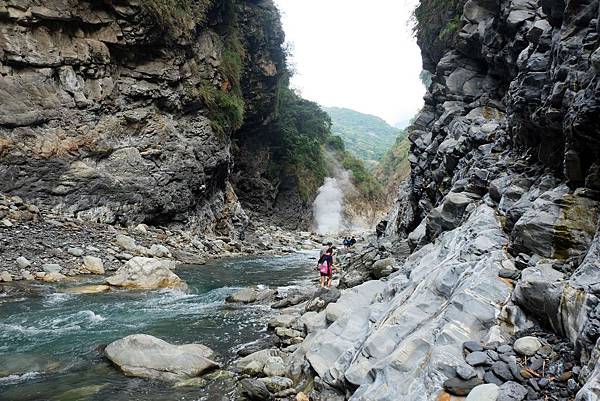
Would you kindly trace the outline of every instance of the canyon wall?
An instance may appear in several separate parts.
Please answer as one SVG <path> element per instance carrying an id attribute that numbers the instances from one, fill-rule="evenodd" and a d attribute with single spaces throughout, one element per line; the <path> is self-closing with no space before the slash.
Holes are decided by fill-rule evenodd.
<path id="1" fill-rule="evenodd" d="M 391 211 L 385 237 L 360 252 L 346 256 L 342 285 L 349 287 L 338 301 L 306 323 L 307 338 L 295 355 L 294 373 L 298 376 L 314 374 L 318 388 L 333 395 L 328 399 L 372 400 L 462 400 L 446 392 L 448 378 L 460 382 L 466 367 L 462 344 L 470 340 L 485 344 L 512 344 L 515 335 L 533 329 L 555 333 L 570 342 L 580 368 L 568 390 L 556 379 L 545 389 L 528 388 L 518 399 L 599 400 L 600 394 L 598 355 L 600 275 L 598 262 L 600 197 L 600 128 L 597 121 L 600 89 L 599 4 L 597 0 L 472 0 L 443 2 L 422 1 L 417 12 L 417 38 L 423 51 L 424 67 L 433 74 L 423 109 L 410 130 L 412 176 L 400 189 L 396 207 Z M 514 381 L 530 386 L 518 373 L 504 377 L 480 369 L 477 374 L 488 383 Z M 441 24 L 423 24 L 426 15 L 442 17 Z M 565 363 L 551 374 L 565 374 Z"/>
<path id="2" fill-rule="evenodd" d="M 234 166 L 231 137 L 234 131 L 253 132 L 272 120 L 276 107 L 278 85 L 286 70 L 282 46 L 284 38 L 277 11 L 271 1 L 202 1 L 204 14 L 186 18 L 185 10 L 151 8 L 153 1 L 1 0 L 0 5 L 0 183 L 0 191 L 52 206 L 55 211 L 101 222 L 127 224 L 142 222 L 153 224 L 185 224 L 205 232 L 226 235 L 242 231 L 248 219 L 231 184 L 231 176 Z"/>

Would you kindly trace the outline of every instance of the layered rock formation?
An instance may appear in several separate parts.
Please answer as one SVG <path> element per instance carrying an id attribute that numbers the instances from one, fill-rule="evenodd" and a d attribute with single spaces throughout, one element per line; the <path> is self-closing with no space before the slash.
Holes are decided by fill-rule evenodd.
<path id="1" fill-rule="evenodd" d="M 338 394 L 327 399 L 374 400 L 453 400 L 442 384 L 462 381 L 466 371 L 463 341 L 510 345 L 518 333 L 536 326 L 566 339 L 575 348 L 575 363 L 584 367 L 575 369 L 573 363 L 554 363 L 551 380 L 544 377 L 541 366 L 533 385 L 517 372 L 479 371 L 480 379 L 493 384 L 522 380 L 526 389 L 509 384 L 500 389 L 520 389 L 512 399 L 599 400 L 599 371 L 598 266 L 600 194 L 598 184 L 600 132 L 594 117 L 598 108 L 598 21 L 600 6 L 598 1 L 511 0 L 448 2 L 448 6 L 464 5 L 455 37 L 440 51 L 440 35 L 451 30 L 455 21 L 449 11 L 446 26 L 419 26 L 419 42 L 424 49 L 424 65 L 434 76 L 425 98 L 425 105 L 410 132 L 412 177 L 401 189 L 397 205 L 390 215 L 385 239 L 373 248 L 372 255 L 382 255 L 377 247 L 401 249 L 409 245 L 413 252 L 404 263 L 397 264 L 387 280 L 361 282 L 372 278 L 373 260 L 366 260 L 364 251 L 342 281 L 355 287 L 344 292 L 338 303 L 313 318 L 321 324 L 306 326 L 308 336 L 294 355 L 292 374 L 297 380 L 316 374 L 317 387 Z M 440 3 L 424 1 L 420 5 L 434 10 Z M 574 378 L 566 387 L 557 377 Z M 355 271 L 362 263 L 365 274 Z"/>
<path id="2" fill-rule="evenodd" d="M 188 223 L 202 231 L 228 235 L 243 228 L 248 220 L 229 181 L 233 165 L 230 134 L 239 126 L 241 109 L 233 97 L 240 85 L 246 98 L 245 121 L 249 130 L 268 122 L 275 109 L 278 83 L 285 69 L 282 47 L 283 37 L 276 9 L 270 1 L 235 2 L 215 1 L 205 19 L 189 20 L 190 25 L 176 30 L 166 24 L 141 1 L 51 0 L 1 0 L 0 5 L 0 140 L 0 191 L 42 202 L 58 211 L 101 222 L 128 224 L 140 221 L 155 224 Z M 237 72 L 243 82 L 233 82 Z"/>

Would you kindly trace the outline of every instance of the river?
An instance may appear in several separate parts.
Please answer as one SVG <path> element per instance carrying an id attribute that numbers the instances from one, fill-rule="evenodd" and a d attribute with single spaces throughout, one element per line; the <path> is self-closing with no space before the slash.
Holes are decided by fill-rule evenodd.
<path id="1" fill-rule="evenodd" d="M 238 289 L 252 285 L 267 285 L 284 291 L 305 281 L 313 275 L 314 253 L 299 253 L 281 257 L 257 257 L 211 261 L 203 266 L 182 266 L 175 272 L 189 284 L 189 293 L 169 291 L 115 291 L 99 294 L 67 294 L 64 286 L 34 285 L 35 289 L 25 296 L 6 296 L 0 299 L 0 401 L 79 401 L 206 400 L 227 399 L 227 390 L 219 387 L 193 388 L 179 388 L 164 384 L 126 377 L 117 371 L 102 355 L 102 348 L 112 341 L 130 334 L 143 333 L 152 335 L 173 343 L 203 343 L 218 352 L 220 363 L 231 361 L 240 345 L 266 336 L 266 323 L 272 312 L 268 305 L 235 305 L 226 303 L 225 298 Z M 70 281 L 70 286 L 102 283 L 102 277 L 87 277 Z"/>

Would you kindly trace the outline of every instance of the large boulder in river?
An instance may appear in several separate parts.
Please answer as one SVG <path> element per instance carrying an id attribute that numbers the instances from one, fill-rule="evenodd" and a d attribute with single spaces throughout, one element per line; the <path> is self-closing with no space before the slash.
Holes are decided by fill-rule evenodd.
<path id="1" fill-rule="evenodd" d="M 136 334 L 114 341 L 106 347 L 106 356 L 127 375 L 173 382 L 198 376 L 205 372 L 218 367 L 217 363 L 212 360 L 214 353 L 209 347 L 199 344 L 174 345 L 152 336 L 143 334 Z"/>
<path id="2" fill-rule="evenodd" d="M 226 301 L 233 303 L 251 303 L 264 301 L 270 298 L 275 295 L 278 291 L 272 289 L 255 287 L 251 287 L 249 288 L 245 288 L 238 291 L 227 297 Z"/>
<path id="3" fill-rule="evenodd" d="M 112 276 L 107 278 L 106 282 L 110 285 L 120 287 L 134 289 L 154 289 L 165 288 L 186 290 L 187 286 L 171 269 L 175 267 L 175 262 L 172 261 L 140 257 L 134 257 L 128 261 L 125 265 L 118 269 L 116 273 Z"/>

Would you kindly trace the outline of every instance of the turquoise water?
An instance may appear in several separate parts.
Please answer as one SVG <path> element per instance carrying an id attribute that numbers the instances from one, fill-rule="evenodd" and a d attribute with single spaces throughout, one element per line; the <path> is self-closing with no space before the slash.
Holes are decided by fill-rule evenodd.
<path id="1" fill-rule="evenodd" d="M 314 254 L 301 253 L 282 257 L 262 257 L 213 261 L 204 266 L 187 266 L 178 268 L 176 273 L 189 284 L 189 293 L 169 291 L 116 291 L 100 294 L 66 294 L 64 286 L 38 286 L 32 294 L 0 298 L 0 400 L 4 401 L 139 400 L 228 400 L 227 388 L 174 388 L 168 385 L 123 376 L 102 356 L 102 348 L 113 340 L 135 333 L 150 334 L 173 343 L 203 343 L 218 352 L 220 362 L 225 363 L 231 360 L 240 345 L 266 336 L 266 322 L 272 312 L 268 306 L 256 305 L 232 305 L 224 302 L 227 296 L 239 289 L 251 285 L 267 285 L 284 291 L 313 276 Z M 102 278 L 84 278 L 67 284 L 73 286 L 101 283 Z"/>

